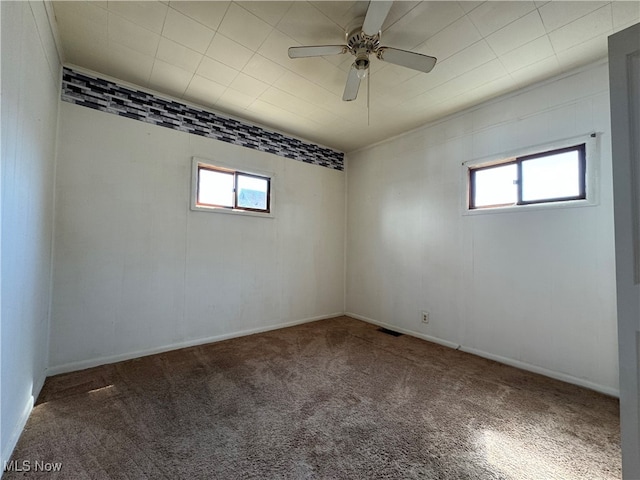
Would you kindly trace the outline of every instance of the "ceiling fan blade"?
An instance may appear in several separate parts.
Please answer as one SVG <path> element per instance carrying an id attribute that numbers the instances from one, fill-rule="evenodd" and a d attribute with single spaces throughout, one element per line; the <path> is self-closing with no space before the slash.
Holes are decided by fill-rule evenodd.
<path id="1" fill-rule="evenodd" d="M 362 29 L 365 34 L 371 36 L 378 34 L 391 8 L 393 1 L 386 1 L 370 0 L 367 12 Z"/>
<path id="2" fill-rule="evenodd" d="M 435 66 L 437 59 L 434 57 L 414 52 L 387 47 L 380 47 L 376 54 L 378 59 L 391 63 L 426 73 L 430 72 Z"/>
<path id="3" fill-rule="evenodd" d="M 360 78 L 358 77 L 356 68 L 352 67 L 349 71 L 345 88 L 343 95 L 343 101 L 351 101 L 356 99 L 358 93 L 360 82 Z"/>
<path id="4" fill-rule="evenodd" d="M 289 58 L 296 58 L 313 57 L 322 56 L 343 54 L 348 51 L 348 47 L 345 45 L 323 45 L 319 46 L 311 46 L 289 47 L 288 52 Z"/>

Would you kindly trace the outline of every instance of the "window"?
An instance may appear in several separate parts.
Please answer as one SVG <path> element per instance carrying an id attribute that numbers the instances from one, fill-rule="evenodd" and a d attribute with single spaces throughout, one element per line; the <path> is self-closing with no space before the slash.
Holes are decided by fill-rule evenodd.
<path id="1" fill-rule="evenodd" d="M 585 144 L 573 146 L 509 159 L 497 164 L 469 167 L 469 209 L 479 209 L 556 202 L 586 199 L 586 153 Z"/>
<path id="2" fill-rule="evenodd" d="M 194 160 L 195 187 L 193 207 L 199 210 L 220 209 L 232 212 L 249 212 L 267 214 L 271 213 L 271 178 L 268 176 L 234 170 L 225 167 L 215 166 Z"/>

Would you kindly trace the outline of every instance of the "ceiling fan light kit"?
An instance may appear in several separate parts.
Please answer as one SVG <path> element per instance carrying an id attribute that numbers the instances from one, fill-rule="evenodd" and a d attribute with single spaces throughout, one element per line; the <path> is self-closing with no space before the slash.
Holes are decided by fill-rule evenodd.
<path id="1" fill-rule="evenodd" d="M 373 53 L 379 60 L 426 73 L 430 72 L 435 66 L 437 59 L 434 57 L 414 52 L 379 45 L 382 25 L 388 14 L 393 2 L 389 1 L 370 1 L 366 16 L 362 19 L 357 19 L 355 28 L 350 28 L 346 35 L 346 45 L 329 45 L 290 47 L 288 53 L 290 58 L 296 58 L 313 57 L 344 54 L 348 52 L 356 57 L 348 74 L 343 97 L 343 101 L 351 101 L 356 99 L 358 93 L 360 81 L 367 77 L 369 73 L 370 60 L 369 56 Z"/>

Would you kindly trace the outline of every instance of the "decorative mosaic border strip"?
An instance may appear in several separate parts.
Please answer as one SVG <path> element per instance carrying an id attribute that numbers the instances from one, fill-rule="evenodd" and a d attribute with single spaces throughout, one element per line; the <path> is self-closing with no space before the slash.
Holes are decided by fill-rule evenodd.
<path id="1" fill-rule="evenodd" d="M 249 124 L 201 109 L 158 97 L 152 94 L 130 88 L 64 67 L 62 85 L 62 100 L 79 105 L 165 127 L 226 142 L 296 160 L 337 170 L 343 170 L 344 153 L 296 139 Z"/>

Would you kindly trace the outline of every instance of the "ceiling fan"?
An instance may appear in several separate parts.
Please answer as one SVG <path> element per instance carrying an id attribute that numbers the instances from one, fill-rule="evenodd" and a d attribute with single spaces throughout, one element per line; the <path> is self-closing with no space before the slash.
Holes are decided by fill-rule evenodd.
<path id="1" fill-rule="evenodd" d="M 369 57 L 372 53 L 380 60 L 426 73 L 432 70 L 437 60 L 435 57 L 409 51 L 384 46 L 380 46 L 381 27 L 388 14 L 393 2 L 371 0 L 365 17 L 364 22 L 358 21 L 355 27 L 349 29 L 346 33 L 346 45 L 326 45 L 290 47 L 287 52 L 290 58 L 314 57 L 350 53 L 356 57 L 349 71 L 343 96 L 344 101 L 356 100 L 361 80 L 367 76 L 370 62 Z"/>

